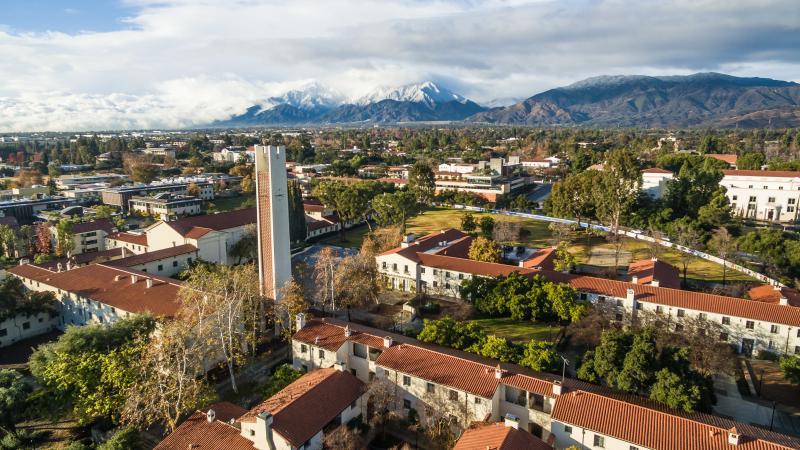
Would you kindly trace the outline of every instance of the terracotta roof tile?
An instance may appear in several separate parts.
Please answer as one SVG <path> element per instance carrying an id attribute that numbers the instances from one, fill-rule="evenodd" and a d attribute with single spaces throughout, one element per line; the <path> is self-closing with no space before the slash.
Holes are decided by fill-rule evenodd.
<path id="1" fill-rule="evenodd" d="M 490 423 L 480 422 L 472 424 L 462 435 L 452 450 L 552 450 L 553 447 L 549 445 L 540 439 L 525 431 L 506 426 L 504 423 L 494 422 Z"/>
<path id="2" fill-rule="evenodd" d="M 631 262 L 628 268 L 628 281 L 632 281 L 635 275 L 637 278 L 637 284 L 649 284 L 657 279 L 659 286 L 677 289 L 680 289 L 680 272 L 676 267 L 657 259 L 646 259 L 637 261 Z"/>
<path id="3" fill-rule="evenodd" d="M 748 294 L 749 298 L 755 301 L 761 302 L 778 304 L 782 296 L 787 299 L 789 305 L 800 307 L 800 293 L 796 289 L 785 287 L 781 288 L 777 288 L 770 285 L 762 285 L 749 289 Z"/>
<path id="4" fill-rule="evenodd" d="M 657 168 L 649 168 L 641 171 L 642 173 L 663 174 L 673 174 L 673 172 L 665 169 Z"/>
<path id="5" fill-rule="evenodd" d="M 9 268 L 8 272 L 16 276 L 26 278 L 112 306 L 131 313 L 142 313 L 149 312 L 158 317 L 173 317 L 179 309 L 178 294 L 181 285 L 179 281 L 134 270 L 112 267 L 101 264 L 93 264 L 61 272 L 53 272 L 33 265 L 25 264 Z M 147 277 L 155 281 L 149 289 L 146 284 Z M 132 276 L 137 276 L 137 281 L 132 284 Z"/>
<path id="6" fill-rule="evenodd" d="M 800 439 L 790 437 L 719 417 L 702 414 L 692 415 L 682 415 L 672 414 L 585 391 L 572 391 L 558 397 L 552 411 L 553 420 L 578 426 L 640 446 L 656 450 L 715 449 L 730 448 L 727 439 L 727 430 L 736 427 L 742 435 L 738 448 L 745 450 L 779 450 L 800 448 Z"/>
<path id="7" fill-rule="evenodd" d="M 122 232 L 118 232 L 107 235 L 107 239 L 121 241 L 125 242 L 144 246 L 148 245 L 147 236 L 145 233 L 138 234 Z"/>
<path id="8" fill-rule="evenodd" d="M 418 261 L 417 252 L 425 252 L 435 248 L 442 241 L 452 242 L 467 236 L 467 234 L 455 229 L 446 229 L 416 239 L 407 247 L 397 247 L 382 253 L 379 256 L 391 254 L 398 254 L 414 261 Z"/>
<path id="9" fill-rule="evenodd" d="M 186 234 L 190 232 L 195 228 L 201 228 L 218 231 L 256 223 L 256 207 L 224 212 L 216 214 L 212 214 L 186 217 L 166 223 L 182 235 L 190 237 Z"/>
<path id="10" fill-rule="evenodd" d="M 112 234 L 114 226 L 109 219 L 104 218 L 88 222 L 77 223 L 73 225 L 73 233 L 77 234 L 89 232 L 102 230 L 108 234 Z"/>
<path id="11" fill-rule="evenodd" d="M 524 268 L 529 268 L 540 267 L 543 269 L 554 270 L 553 261 L 555 258 L 555 247 L 548 247 L 546 248 L 538 249 L 531 257 L 522 263 Z"/>
<path id="12" fill-rule="evenodd" d="M 235 418 L 247 411 L 237 406 L 226 402 L 222 402 L 213 405 L 209 408 L 214 410 L 217 418 L 212 422 L 208 422 L 206 412 L 197 411 L 188 418 L 154 448 L 154 450 L 254 450 L 252 442 L 240 435 L 240 430 L 236 427 L 227 423 L 230 418 Z"/>
<path id="13" fill-rule="evenodd" d="M 736 154 L 705 154 L 705 156 L 725 162 L 729 164 L 734 165 L 737 163 L 738 157 Z"/>
<path id="14" fill-rule="evenodd" d="M 273 417 L 273 429 L 287 440 L 295 447 L 300 447 L 362 395 L 364 384 L 348 371 L 340 371 L 333 368 L 325 368 L 307 373 L 241 417 L 240 421 L 254 421 L 260 413 L 269 412 Z"/>
<path id="15" fill-rule="evenodd" d="M 188 254 L 192 254 L 197 255 L 197 248 L 190 244 L 184 244 L 179 246 L 169 247 L 164 249 L 132 255 L 127 257 L 110 261 L 105 265 L 119 267 L 131 267 L 181 255 Z"/>
<path id="16" fill-rule="evenodd" d="M 796 171 L 772 171 L 764 170 L 766 171 L 758 170 L 722 170 L 722 173 L 726 176 L 747 176 L 766 177 L 789 178 L 800 178 L 800 172 Z"/>
<path id="17" fill-rule="evenodd" d="M 417 253 L 417 260 L 426 267 L 430 267 L 490 277 L 507 276 L 514 272 L 518 272 L 522 274 L 535 274 L 535 270 L 506 264 L 484 262 L 455 257 L 445 256 L 437 254 Z"/>
<path id="18" fill-rule="evenodd" d="M 94 252 L 82 253 L 74 255 L 69 258 L 73 263 L 74 265 L 79 266 L 94 262 L 103 262 L 114 259 L 122 255 L 122 248 L 114 248 L 106 250 Z M 58 263 L 62 263 L 62 270 L 65 270 L 68 259 L 65 257 L 52 260 L 39 264 L 33 264 L 36 266 L 53 271 L 57 271 Z"/>

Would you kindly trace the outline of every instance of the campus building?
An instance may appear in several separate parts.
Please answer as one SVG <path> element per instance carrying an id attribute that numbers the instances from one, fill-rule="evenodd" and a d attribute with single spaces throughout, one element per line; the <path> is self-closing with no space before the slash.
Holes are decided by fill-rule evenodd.
<path id="1" fill-rule="evenodd" d="M 549 256 L 539 254 L 518 266 L 469 260 L 464 250 L 465 233 L 451 229 L 416 239 L 407 239 L 398 247 L 376 256 L 378 271 L 384 278 L 387 287 L 400 290 L 433 293 L 458 297 L 461 283 L 475 276 L 486 277 L 507 276 L 515 272 L 525 276 L 539 275 L 551 281 L 568 284 L 576 290 L 582 299 L 594 303 L 605 303 L 616 309 L 615 316 L 618 320 L 635 320 L 644 313 L 657 314 L 678 332 L 683 326 L 682 321 L 692 319 L 703 319 L 718 324 L 725 330 L 719 338 L 731 344 L 740 353 L 751 356 L 762 350 L 780 354 L 800 354 L 800 307 L 783 291 L 773 293 L 769 300 L 762 301 L 695 292 L 677 289 L 676 272 L 657 261 L 645 262 L 633 266 L 630 282 L 553 271 L 545 265 Z M 663 277 L 664 287 L 658 277 Z"/>
<path id="2" fill-rule="evenodd" d="M 789 223 L 795 223 L 798 219 L 798 208 L 800 204 L 800 172 L 786 171 L 733 170 L 722 170 L 724 175 L 719 185 L 724 187 L 730 203 L 735 214 L 741 217 L 762 221 Z"/>
<path id="3" fill-rule="evenodd" d="M 423 418 L 431 414 L 448 416 L 465 428 L 478 421 L 491 428 L 484 433 L 504 433 L 496 422 L 526 432 L 543 441 L 526 448 L 569 448 L 636 450 L 720 449 L 728 448 L 786 450 L 800 446 L 799 439 L 721 417 L 698 413 L 671 412 L 663 406 L 640 396 L 613 391 L 599 386 L 547 373 L 536 372 L 513 364 L 501 363 L 461 351 L 420 342 L 404 336 L 334 319 L 306 320 L 301 313 L 292 342 L 293 365 L 311 371 L 334 367 L 342 367 L 364 383 L 383 379 L 396 387 L 393 402 L 399 414 L 406 418 L 412 409 Z M 463 448 L 486 448 L 465 446 L 474 432 L 468 429 L 461 439 L 467 439 Z"/>

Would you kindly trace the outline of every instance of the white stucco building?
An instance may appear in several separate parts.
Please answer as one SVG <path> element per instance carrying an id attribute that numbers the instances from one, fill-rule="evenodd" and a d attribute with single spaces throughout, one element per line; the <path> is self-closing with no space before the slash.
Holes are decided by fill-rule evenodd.
<path id="1" fill-rule="evenodd" d="M 641 191 L 648 195 L 654 199 L 659 199 L 663 197 L 666 192 L 668 182 L 674 178 L 674 173 L 666 169 L 654 168 L 649 168 L 641 171 L 642 179 Z"/>
<path id="2" fill-rule="evenodd" d="M 798 206 L 800 206 L 800 172 L 784 171 L 732 170 L 723 170 L 724 176 L 720 182 L 721 186 L 725 187 L 726 193 L 736 215 L 754 220 L 787 223 L 798 222 Z"/>

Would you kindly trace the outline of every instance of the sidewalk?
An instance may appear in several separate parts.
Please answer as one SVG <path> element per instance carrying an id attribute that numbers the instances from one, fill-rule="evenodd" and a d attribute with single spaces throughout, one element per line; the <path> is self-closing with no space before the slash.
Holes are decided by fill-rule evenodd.
<path id="1" fill-rule="evenodd" d="M 715 391 L 717 398 L 717 404 L 712 408 L 715 414 L 732 418 L 737 421 L 769 428 L 771 421 L 773 431 L 800 436 L 800 412 L 792 410 L 781 405 L 776 405 L 773 418 L 773 403 L 763 401 L 753 398 L 743 398 L 739 392 L 734 378 L 730 375 L 718 374 L 714 380 Z"/>

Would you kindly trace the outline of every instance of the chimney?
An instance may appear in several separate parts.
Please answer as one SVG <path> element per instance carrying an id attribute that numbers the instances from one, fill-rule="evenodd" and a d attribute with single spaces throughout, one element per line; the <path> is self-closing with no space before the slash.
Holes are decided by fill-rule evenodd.
<path id="1" fill-rule="evenodd" d="M 654 278 L 651 282 L 651 286 L 658 287 L 659 287 L 659 283 L 660 284 L 658 280 Z"/>
<path id="2" fill-rule="evenodd" d="M 215 412 L 213 409 L 209 409 L 207 412 L 207 420 L 209 423 L 213 423 L 216 417 Z"/>
<path id="3" fill-rule="evenodd" d="M 519 429 L 519 425 L 520 419 L 515 416 L 511 414 L 506 414 L 504 418 L 504 423 L 506 427 L 514 428 L 515 429 Z"/>
<path id="4" fill-rule="evenodd" d="M 152 288 L 153 284 L 153 279 L 149 278 L 148 278 L 146 280 L 146 287 L 148 288 Z"/>
<path id="5" fill-rule="evenodd" d="M 657 262 L 658 260 L 658 258 L 656 257 L 654 257 L 650 259 L 654 262 Z"/>
<path id="6" fill-rule="evenodd" d="M 70 260 L 68 260 L 66 265 L 66 269 L 67 271 L 71 270 L 72 266 L 71 268 L 72 265 Z"/>
<path id="7" fill-rule="evenodd" d="M 501 379 L 504 371 L 501 368 L 500 364 L 498 364 L 494 371 L 496 380 L 497 379 Z"/>
<path id="8" fill-rule="evenodd" d="M 415 241 L 415 236 L 412 232 L 412 234 L 408 234 L 404 236 L 401 245 L 402 248 L 406 248 L 410 245 Z"/>
<path id="9" fill-rule="evenodd" d="M 61 272 L 62 270 L 62 264 L 63 263 L 59 262 L 57 264 L 57 272 Z"/>
<path id="10" fill-rule="evenodd" d="M 123 258 L 127 257 L 127 249 L 124 245 L 121 249 L 121 257 Z"/>
<path id="11" fill-rule="evenodd" d="M 340 372 L 344 372 L 345 370 L 345 365 L 343 362 L 339 361 L 337 361 L 334 365 L 335 370 Z"/>
<path id="12" fill-rule="evenodd" d="M 297 332 L 305 327 L 306 321 L 305 314 L 303 313 L 298 313 L 296 316 L 296 326 Z"/>
<path id="13" fill-rule="evenodd" d="M 561 395 L 563 390 L 563 386 L 560 380 L 556 380 L 554 381 L 553 382 L 552 389 L 553 395 L 557 396 Z"/>
<path id="14" fill-rule="evenodd" d="M 267 412 L 263 412 L 258 414 L 257 418 L 264 423 L 264 427 L 265 431 L 267 448 L 270 450 L 275 450 L 275 444 L 273 438 L 273 417 L 271 413 Z"/>
<path id="15" fill-rule="evenodd" d="M 782 295 L 781 296 L 779 300 L 779 304 L 783 306 L 789 305 L 788 304 L 788 298 Z"/>
<path id="16" fill-rule="evenodd" d="M 20 265 L 29 264 L 30 262 L 30 260 L 26 258 L 22 258 L 24 259 L 20 259 L 19 264 Z"/>
<path id="17" fill-rule="evenodd" d="M 138 279 L 137 275 L 131 275 L 131 284 L 135 284 L 138 280 Z"/>
<path id="18" fill-rule="evenodd" d="M 734 427 L 728 430 L 728 444 L 733 445 L 739 445 L 740 439 L 740 435 L 735 427 Z"/>
<path id="19" fill-rule="evenodd" d="M 348 324 L 344 329 L 344 333 L 345 337 L 349 337 L 352 335 L 352 331 Z"/>
<path id="20" fill-rule="evenodd" d="M 391 347 L 393 344 L 393 339 L 391 336 L 387 336 L 383 338 L 383 346 L 387 348 Z"/>
<path id="21" fill-rule="evenodd" d="M 121 275 L 117 274 L 119 275 L 115 275 L 114 280 L 115 281 L 120 281 L 121 277 Z"/>
<path id="22" fill-rule="evenodd" d="M 635 293 L 634 289 L 630 288 L 628 288 L 626 293 L 627 295 L 627 300 L 631 302 L 633 302 L 635 298 Z"/>
<path id="23" fill-rule="evenodd" d="M 636 284 L 638 284 L 639 281 L 638 276 L 634 275 L 631 279 L 631 283 Z"/>
<path id="24" fill-rule="evenodd" d="M 318 346 L 320 341 L 320 337 L 318 336 L 315 337 L 314 345 L 317 346 Z"/>

